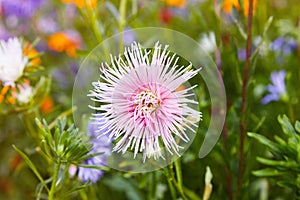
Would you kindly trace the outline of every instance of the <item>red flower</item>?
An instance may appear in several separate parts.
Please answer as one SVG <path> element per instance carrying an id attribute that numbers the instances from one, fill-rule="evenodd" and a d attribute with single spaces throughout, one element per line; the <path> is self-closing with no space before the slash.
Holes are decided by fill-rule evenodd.
<path id="1" fill-rule="evenodd" d="M 168 8 L 165 7 L 161 9 L 159 14 L 159 18 L 161 22 L 165 24 L 169 24 L 172 20 L 173 19 L 173 15 L 172 11 Z"/>

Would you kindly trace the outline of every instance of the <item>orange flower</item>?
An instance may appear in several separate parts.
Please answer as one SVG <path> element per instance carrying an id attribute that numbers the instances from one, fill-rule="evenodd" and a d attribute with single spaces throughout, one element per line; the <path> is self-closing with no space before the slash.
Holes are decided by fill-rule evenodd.
<path id="1" fill-rule="evenodd" d="M 54 106 L 54 102 L 52 98 L 49 96 L 50 97 L 46 97 L 43 101 L 41 105 L 41 112 L 45 114 L 49 113 L 53 110 Z"/>
<path id="2" fill-rule="evenodd" d="M 238 10 L 240 10 L 240 8 L 239 1 L 237 0 L 224 0 L 223 5 L 223 9 L 226 14 L 230 14 L 231 12 L 233 7 L 234 7 Z"/>
<path id="3" fill-rule="evenodd" d="M 20 155 L 16 154 L 12 159 L 10 162 L 10 167 L 12 170 L 16 170 L 18 167 L 23 161 L 23 159 Z"/>
<path id="4" fill-rule="evenodd" d="M 37 58 L 38 53 L 32 46 L 31 44 L 27 43 L 24 48 L 23 50 L 23 54 L 28 57 L 29 61 L 30 59 L 30 64 L 32 64 L 34 66 L 39 66 L 41 62 L 41 60 L 38 56 Z"/>
<path id="5" fill-rule="evenodd" d="M 249 0 L 244 0 L 244 15 L 247 16 L 248 16 L 249 8 Z M 255 13 L 255 9 L 254 9 L 257 5 L 257 0 L 253 0 L 253 15 Z"/>
<path id="6" fill-rule="evenodd" d="M 186 5 L 186 0 L 163 0 L 167 3 L 166 4 L 170 6 L 183 7 Z"/>
<path id="7" fill-rule="evenodd" d="M 48 40 L 48 47 L 52 50 L 59 52 L 65 52 L 71 57 L 76 57 L 76 51 L 79 47 L 80 45 L 80 41 L 77 39 L 71 37 L 67 34 L 62 32 L 58 32 L 50 36 Z"/>
<path id="8" fill-rule="evenodd" d="M 177 92 L 185 90 L 187 88 L 183 85 L 180 85 L 175 91 Z"/>
<path id="9" fill-rule="evenodd" d="M 87 6 L 85 5 L 91 6 L 89 7 L 95 8 L 97 4 L 97 0 L 62 0 L 62 2 L 67 3 L 71 3 L 75 4 L 78 8 L 82 8 Z"/>
<path id="10" fill-rule="evenodd" d="M 239 0 L 224 0 L 223 5 L 223 9 L 226 14 L 230 14 L 232 10 L 233 6 L 234 7 L 238 10 L 242 9 L 241 8 L 240 3 L 239 5 Z M 249 5 L 249 0 L 243 0 L 244 10 L 244 15 L 246 16 L 248 15 Z M 257 4 L 257 0 L 253 0 L 253 8 L 255 8 Z M 253 11 L 255 11 L 254 9 Z"/>
<path id="11" fill-rule="evenodd" d="M 3 99 L 4 101 L 5 96 L 7 93 L 10 87 L 10 86 L 7 85 L 5 86 L 1 89 L 0 96 L 0 103 L 2 103 Z"/>

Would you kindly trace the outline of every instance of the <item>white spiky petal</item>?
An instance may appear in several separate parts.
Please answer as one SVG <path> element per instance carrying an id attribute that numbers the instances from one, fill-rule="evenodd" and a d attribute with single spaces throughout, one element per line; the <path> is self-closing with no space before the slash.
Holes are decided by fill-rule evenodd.
<path id="1" fill-rule="evenodd" d="M 187 143 L 189 139 L 185 132 L 189 129 L 195 132 L 192 126 L 197 127 L 197 123 L 201 118 L 201 113 L 188 106 L 190 104 L 197 104 L 197 102 L 186 97 L 192 96 L 191 92 L 194 87 L 188 88 L 177 92 L 176 89 L 198 73 L 198 70 L 194 70 L 189 66 L 177 66 L 178 57 L 174 54 L 170 56 L 170 51 L 167 50 L 168 46 L 163 47 L 157 42 L 152 55 L 150 50 L 142 49 L 139 43 L 132 43 L 131 48 L 127 48 L 124 53 L 124 57 L 111 57 L 111 66 L 102 62 L 100 80 L 92 83 L 94 88 L 89 95 L 93 101 L 100 103 L 100 106 L 89 106 L 101 114 L 105 120 L 105 124 L 101 129 L 107 131 L 102 134 L 108 134 L 110 138 L 116 141 L 113 151 L 125 153 L 130 148 L 134 153 L 134 158 L 139 153 L 143 153 L 143 159 L 154 157 L 154 159 L 160 157 L 164 158 L 162 154 L 163 147 L 171 154 L 175 153 L 179 154 L 180 145 L 176 142 L 175 137 L 179 138 Z"/>
<path id="2" fill-rule="evenodd" d="M 23 51 L 21 43 L 18 38 L 14 37 L 15 38 L 9 38 L 7 42 L 2 40 L 0 42 L 0 81 L 2 81 L 4 85 L 14 85 L 16 80 L 22 75 L 24 69 L 26 64 L 27 64 L 28 58 L 24 56 L 23 55 Z"/>

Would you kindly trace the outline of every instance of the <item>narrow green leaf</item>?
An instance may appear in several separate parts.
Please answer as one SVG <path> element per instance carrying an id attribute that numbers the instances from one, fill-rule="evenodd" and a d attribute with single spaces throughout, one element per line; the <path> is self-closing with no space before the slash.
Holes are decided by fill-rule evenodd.
<path id="1" fill-rule="evenodd" d="M 17 152 L 24 160 L 26 163 L 34 173 L 46 189 L 49 193 L 49 187 L 48 189 L 47 185 L 42 177 L 38 171 L 35 166 L 31 161 L 28 156 L 19 149 L 14 145 L 12 145 L 13 147 Z"/>
<path id="2" fill-rule="evenodd" d="M 279 161 L 267 159 L 261 157 L 257 157 L 257 161 L 263 164 L 271 166 L 275 166 L 288 168 L 294 168 L 298 167 L 297 163 L 289 161 Z"/>
<path id="3" fill-rule="evenodd" d="M 42 122 L 43 122 L 44 130 L 45 128 L 46 132 L 50 133 L 50 128 L 49 130 L 47 122 L 44 118 Z"/>
<path id="4" fill-rule="evenodd" d="M 86 182 L 85 184 L 75 187 L 72 189 L 66 192 L 65 192 L 64 196 L 68 196 L 72 194 L 74 192 L 78 191 L 87 187 L 91 185 L 91 182 Z"/>
<path id="5" fill-rule="evenodd" d="M 194 200 L 201 200 L 201 197 L 200 199 L 199 194 L 196 194 L 193 190 L 187 189 L 189 188 L 184 187 L 184 193 L 185 193 L 188 198 L 189 196 L 189 199 Z"/>
<path id="6" fill-rule="evenodd" d="M 267 146 L 273 150 L 273 151 L 278 152 L 280 151 L 278 147 L 278 144 L 275 143 L 271 141 L 265 137 L 256 133 L 249 132 L 247 133 L 249 137 L 255 138 L 257 140 L 261 143 Z"/>
<path id="7" fill-rule="evenodd" d="M 299 133 L 300 133 L 300 122 L 298 121 L 296 121 L 295 126 L 296 131 Z"/>
<path id="8" fill-rule="evenodd" d="M 90 165 L 80 164 L 75 164 L 79 167 L 88 168 L 101 170 L 104 171 L 108 171 L 111 169 L 109 167 L 103 166 Z"/>
<path id="9" fill-rule="evenodd" d="M 276 135 L 275 134 L 274 138 L 276 142 L 282 146 L 286 146 L 287 144 L 285 140 L 284 140 L 280 137 Z"/>
<path id="10" fill-rule="evenodd" d="M 59 129 L 60 128 L 56 128 L 54 134 L 54 140 L 56 148 L 57 148 L 58 145 L 59 147 L 60 133 L 61 133 Z"/>
<path id="11" fill-rule="evenodd" d="M 276 169 L 267 168 L 265 169 L 254 171 L 251 173 L 254 175 L 260 177 L 277 176 L 279 176 L 283 174 L 283 172 L 281 172 Z"/>
<path id="12" fill-rule="evenodd" d="M 294 180 L 290 181 L 278 181 L 277 184 L 278 185 L 285 188 L 289 189 L 294 188 L 296 189 L 296 183 L 295 185 Z"/>
<path id="13" fill-rule="evenodd" d="M 267 33 L 267 32 L 269 29 L 273 21 L 274 17 L 272 16 L 270 16 L 267 21 L 264 27 L 263 36 L 264 37 Z"/>
<path id="14" fill-rule="evenodd" d="M 292 134 L 296 134 L 296 133 L 289 119 L 286 115 L 281 116 L 283 117 L 279 116 L 278 115 L 278 120 L 282 127 L 283 132 L 287 135 L 292 136 Z"/>

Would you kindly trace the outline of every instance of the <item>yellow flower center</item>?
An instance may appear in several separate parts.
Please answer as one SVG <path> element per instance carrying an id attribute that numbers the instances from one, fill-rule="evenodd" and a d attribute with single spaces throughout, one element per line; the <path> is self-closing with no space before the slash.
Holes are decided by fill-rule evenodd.
<path id="1" fill-rule="evenodd" d="M 135 96 L 133 102 L 135 107 L 134 114 L 134 119 L 137 119 L 138 117 L 142 118 L 149 117 L 159 106 L 161 102 L 161 100 L 154 94 L 149 90 L 147 90 L 139 93 Z"/>

